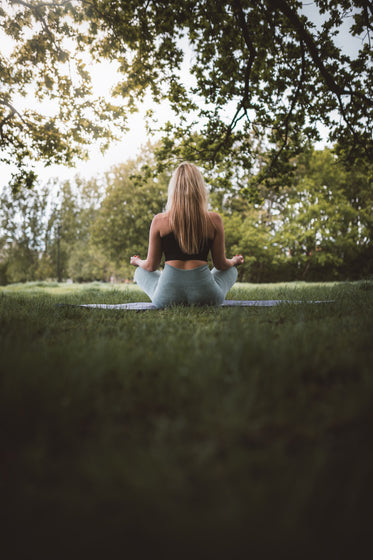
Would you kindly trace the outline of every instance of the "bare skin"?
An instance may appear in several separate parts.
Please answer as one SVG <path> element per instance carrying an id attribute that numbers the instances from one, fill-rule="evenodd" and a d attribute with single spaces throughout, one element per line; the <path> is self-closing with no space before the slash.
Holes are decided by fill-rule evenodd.
<path id="1" fill-rule="evenodd" d="M 150 271 L 154 271 L 158 269 L 161 261 L 162 253 L 161 238 L 171 232 L 168 213 L 169 212 L 157 214 L 154 218 L 150 228 L 148 253 L 147 258 L 143 261 L 137 254 L 130 258 L 130 263 L 135 266 L 139 266 L 144 269 Z M 209 234 L 209 238 L 213 240 L 211 251 L 212 258 L 214 266 L 219 270 L 226 270 L 234 266 L 238 266 L 244 262 L 242 255 L 235 255 L 232 259 L 227 259 L 225 255 L 225 240 L 223 223 L 220 215 L 214 212 L 209 212 L 210 221 Z M 167 264 L 176 268 L 184 270 L 190 270 L 198 267 L 207 264 L 207 261 L 195 260 L 185 261 L 177 260 L 167 261 Z"/>

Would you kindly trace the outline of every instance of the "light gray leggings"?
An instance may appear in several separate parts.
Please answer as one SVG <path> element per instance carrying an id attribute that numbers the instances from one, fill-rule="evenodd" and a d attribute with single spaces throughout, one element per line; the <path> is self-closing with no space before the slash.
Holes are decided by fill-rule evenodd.
<path id="1" fill-rule="evenodd" d="M 223 303 L 226 295 L 237 279 L 237 269 L 233 267 L 223 271 L 214 268 L 211 272 L 207 264 L 190 270 L 182 270 L 171 266 L 166 263 L 163 272 L 157 271 L 150 272 L 138 267 L 135 273 L 135 281 L 150 298 L 157 308 L 161 308 L 174 304 L 203 305 L 219 305 Z"/>

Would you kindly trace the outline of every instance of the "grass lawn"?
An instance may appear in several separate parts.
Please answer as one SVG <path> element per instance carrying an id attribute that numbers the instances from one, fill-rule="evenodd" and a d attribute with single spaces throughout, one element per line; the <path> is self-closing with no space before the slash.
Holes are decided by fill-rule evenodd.
<path id="1" fill-rule="evenodd" d="M 230 299 L 277 299 L 303 301 L 271 307 L 229 308 L 181 308 L 143 312 L 93 309 L 59 306 L 55 303 L 117 303 L 148 300 L 134 285 L 115 287 L 97 283 L 82 285 L 33 283 L 0 288 L 0 507 L 3 559 L 34 558 L 174 558 L 206 559 L 315 558 L 361 558 L 364 547 L 371 542 L 373 487 L 373 281 L 360 283 L 236 285 L 229 294 Z M 308 303 L 314 300 L 334 300 L 329 303 Z"/>

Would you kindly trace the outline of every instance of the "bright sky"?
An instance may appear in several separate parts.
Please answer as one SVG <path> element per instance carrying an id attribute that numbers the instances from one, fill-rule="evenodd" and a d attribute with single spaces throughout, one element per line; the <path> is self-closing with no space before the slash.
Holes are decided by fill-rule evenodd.
<path id="1" fill-rule="evenodd" d="M 141 105 L 139 112 L 128 116 L 128 132 L 124 134 L 122 140 L 112 144 L 106 152 L 102 154 L 98 145 L 92 144 L 89 149 L 90 156 L 88 161 L 78 161 L 75 167 L 70 168 L 62 165 L 54 165 L 46 167 L 41 163 L 37 163 L 35 167 L 41 182 L 45 182 L 52 178 L 57 177 L 62 180 L 71 179 L 78 174 L 84 177 L 88 178 L 103 172 L 115 164 L 126 162 L 129 159 L 136 157 L 142 145 L 146 144 L 148 140 L 156 141 L 156 137 L 147 135 L 144 116 L 149 108 L 154 108 L 160 125 L 168 120 L 169 114 L 166 105 L 153 105 L 149 95 Z M 116 72 L 114 65 L 103 63 L 94 68 L 92 72 L 92 79 L 95 95 L 103 95 L 108 94 Z M 8 183 L 14 170 L 11 166 L 0 164 L 0 187 Z M 118 98 L 114 101 L 118 104 Z M 28 98 L 27 103 L 31 103 Z M 21 102 L 26 104 L 26 100 Z"/>
<path id="2" fill-rule="evenodd" d="M 136 156 L 141 146 L 149 140 L 155 141 L 156 137 L 151 137 L 147 135 L 144 118 L 147 109 L 153 109 L 160 125 L 170 119 L 170 112 L 165 104 L 158 106 L 153 105 L 149 96 L 141 106 L 139 112 L 131 115 L 128 120 L 129 131 L 125 134 L 120 142 L 113 144 L 103 156 L 97 145 L 92 145 L 90 149 L 90 157 L 88 162 L 78 162 L 75 168 L 54 165 L 46 168 L 41 164 L 35 165 L 42 184 L 52 178 L 57 177 L 62 180 L 74 178 L 78 174 L 87 178 L 97 175 L 105 171 L 115 164 L 122 163 Z M 92 73 L 95 95 L 107 95 L 110 89 L 110 84 L 114 83 L 116 72 L 114 64 L 104 63 L 95 67 Z M 340 46 L 344 46 L 347 51 L 355 51 L 362 45 L 351 39 L 348 30 L 351 20 L 343 26 L 339 35 L 336 39 Z M 304 2 L 303 11 L 310 19 L 316 23 L 321 19 L 316 11 L 313 2 Z M 11 166 L 0 165 L 0 187 L 8 183 L 12 172 Z M 186 56 L 182 73 L 186 82 L 191 79 L 188 75 L 188 69 L 192 55 L 185 41 Z M 2 52 L 7 48 L 5 35 L 0 36 Z M 326 129 L 321 129 L 323 135 L 326 140 L 327 133 Z M 325 140 L 316 147 L 320 148 L 325 144 Z"/>
<path id="3" fill-rule="evenodd" d="M 99 142 L 89 147 L 89 161 L 77 161 L 75 167 L 69 167 L 62 165 L 52 165 L 46 168 L 42 163 L 36 162 L 35 168 L 41 183 L 46 182 L 50 179 L 56 177 L 62 180 L 71 179 L 78 175 L 88 178 L 104 172 L 114 165 L 125 162 L 129 159 L 136 157 L 141 147 L 149 141 L 155 142 L 161 134 L 148 135 L 145 124 L 145 113 L 152 108 L 159 127 L 169 120 L 172 113 L 166 103 L 158 105 L 153 102 L 149 93 L 138 107 L 139 111 L 129 115 L 127 123 L 128 129 L 120 141 L 111 144 L 108 150 L 103 155 L 99 148 Z M 106 61 L 99 64 L 94 64 L 87 58 L 86 63 L 91 75 L 94 96 L 110 97 L 110 90 L 118 79 L 117 64 Z M 188 70 L 191 64 L 192 53 L 186 41 L 182 41 L 185 55 L 181 70 L 182 79 L 190 84 L 192 79 Z M 40 112 L 40 107 L 35 101 L 32 96 L 25 98 L 19 97 L 13 102 L 18 110 L 33 107 Z M 0 163 L 0 188 L 9 182 L 15 167 Z M 11 53 L 13 46 L 10 39 L 0 28 L 0 41 L 2 54 L 6 56 Z M 54 107 L 53 102 L 43 101 L 42 113 L 54 113 Z M 119 104 L 121 98 L 114 98 L 112 103 Z"/>

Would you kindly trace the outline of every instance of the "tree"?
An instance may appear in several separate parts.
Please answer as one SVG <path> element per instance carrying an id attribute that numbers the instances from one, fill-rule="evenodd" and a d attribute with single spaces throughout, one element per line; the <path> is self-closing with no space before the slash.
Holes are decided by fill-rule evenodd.
<path id="1" fill-rule="evenodd" d="M 48 223 L 48 229 L 50 236 L 48 248 L 48 253 L 53 263 L 55 274 L 59 279 L 70 278 L 76 281 L 109 280 L 115 267 L 108 257 L 92 241 L 91 232 L 92 226 L 97 218 L 101 202 L 104 197 L 105 186 L 99 177 L 86 180 L 76 177 L 74 181 L 56 182 L 53 187 L 54 195 L 50 200 L 51 206 Z"/>
<path id="2" fill-rule="evenodd" d="M 239 184 L 223 197 L 214 192 L 211 198 L 216 209 L 222 213 L 226 232 L 227 253 L 242 253 L 245 257 L 245 263 L 239 270 L 240 280 L 257 282 L 302 279 L 313 280 L 356 279 L 373 274 L 373 205 L 372 172 L 362 172 L 358 165 L 349 170 L 331 149 L 317 150 L 309 149 L 294 160 L 294 175 L 291 182 L 284 186 L 261 184 L 253 190 L 255 178 L 248 174 L 240 179 Z"/>
<path id="3" fill-rule="evenodd" d="M 0 228 L 1 236 L 0 241 L 1 283 L 26 281 L 40 279 L 41 267 L 49 278 L 51 270 L 46 254 L 47 236 L 47 227 L 46 211 L 48 204 L 49 192 L 48 187 L 29 193 L 23 191 L 13 195 L 9 188 L 4 188 L 0 198 Z"/>
<path id="4" fill-rule="evenodd" d="M 0 161 L 17 166 L 17 171 L 13 175 L 11 184 L 15 192 L 23 186 L 31 187 L 37 178 L 32 163 L 40 159 L 47 166 L 53 163 L 71 165 L 79 158 L 87 157 L 87 146 L 94 140 L 100 143 L 102 150 L 106 149 L 110 140 L 117 138 L 117 133 L 125 128 L 125 119 L 122 107 L 102 98 L 93 99 L 90 75 L 86 67 L 84 52 L 88 39 L 84 34 L 82 24 L 83 13 L 73 5 L 78 2 L 31 0 L 4 0 L 0 9 L 0 17 L 3 47 L 0 53 Z M 6 45 L 11 48 L 6 52 Z"/>
<path id="5" fill-rule="evenodd" d="M 164 173 L 154 178 L 154 165 L 151 154 L 145 149 L 137 159 L 121 165 L 115 166 L 105 175 L 106 184 L 105 195 L 95 220 L 91 227 L 92 243 L 102 249 L 115 263 L 117 267 L 124 267 L 123 271 L 129 272 L 129 262 L 130 256 L 136 253 L 146 256 L 148 245 L 149 228 L 154 215 L 164 210 L 167 198 L 167 187 L 169 176 Z"/>
<path id="6" fill-rule="evenodd" d="M 80 152 L 82 144 L 101 134 L 96 119 L 107 118 L 111 110 L 117 118 L 123 118 L 123 111 L 101 102 L 87 110 L 88 74 L 77 54 L 68 55 L 66 37 L 76 53 L 88 52 L 97 59 L 107 59 L 118 64 L 120 77 L 113 93 L 122 96 L 127 110 L 134 110 L 149 89 L 157 102 L 167 98 L 175 115 L 165 127 L 165 140 L 160 156 L 163 163 L 168 155 L 217 164 L 229 155 L 246 168 L 255 167 L 258 144 L 264 141 L 271 150 L 269 161 L 262 169 L 262 176 L 269 177 L 280 172 L 286 176 L 292 169 L 288 162 L 309 142 L 319 138 L 317 125 L 321 122 L 329 128 L 331 141 L 337 142 L 345 162 L 368 161 L 373 157 L 372 126 L 373 106 L 372 86 L 373 82 L 372 51 L 373 8 L 370 0 L 314 0 L 315 18 L 306 16 L 299 0 L 149 0 L 85 0 L 65 2 L 7 0 L 12 9 L 8 15 L 2 9 L 3 29 L 15 42 L 15 51 L 8 61 L 3 55 L 1 62 L 5 80 L 0 102 L 3 133 L 2 143 L 9 161 L 15 158 L 21 167 L 24 155 L 41 157 L 48 161 L 69 161 Z M 49 119 L 27 112 L 23 115 L 16 111 L 11 99 L 17 91 L 22 92 L 36 79 L 38 96 L 61 97 L 60 116 Z M 337 43 L 336 36 L 342 25 L 349 23 L 349 37 L 360 41 L 357 54 L 346 52 Z M 180 69 L 184 62 L 183 49 L 187 41 L 192 51 L 191 82 L 186 84 Z M 75 61 L 78 85 L 73 86 L 71 78 L 60 70 L 69 59 Z M 106 126 L 104 136 L 111 136 Z"/>
<path id="7" fill-rule="evenodd" d="M 77 177 L 74 182 L 61 183 L 54 181 L 31 191 L 20 191 L 14 194 L 9 187 L 3 189 L 0 199 L 0 283 L 71 277 L 76 280 L 108 280 L 111 274 L 108 261 L 99 251 L 90 245 L 90 229 L 97 213 L 102 196 L 100 180 L 85 181 Z"/>
<path id="8" fill-rule="evenodd" d="M 274 229 L 274 241 L 279 250 L 279 267 L 287 277 L 314 280 L 344 278 L 357 278 L 371 274 L 373 269 L 371 256 L 373 208 L 372 177 L 357 168 L 347 170 L 343 163 L 329 148 L 321 151 L 309 150 L 297 158 L 296 175 L 290 186 L 275 193 L 273 209 L 278 216 L 278 222 Z"/>
<path id="9" fill-rule="evenodd" d="M 65 279 L 69 277 L 76 281 L 102 280 L 107 281 L 113 276 L 118 279 L 128 278 L 133 275 L 133 269 L 129 264 L 130 255 L 136 252 L 145 254 L 147 250 L 149 226 L 154 215 L 164 209 L 167 196 L 167 188 L 169 177 L 164 173 L 155 177 L 155 164 L 151 145 L 143 149 L 137 160 L 114 167 L 103 176 L 87 180 L 76 177 L 74 181 L 51 181 L 42 188 L 12 193 L 10 187 L 4 188 L 0 198 L 0 283 L 52 278 Z"/>
<path id="10" fill-rule="evenodd" d="M 72 185 L 67 184 L 63 190 L 57 214 L 60 227 L 61 242 L 61 249 L 65 257 L 64 264 L 64 270 L 65 276 L 79 282 L 96 280 L 107 281 L 113 276 L 120 276 L 121 271 L 115 265 L 104 250 L 94 243 L 91 231 L 96 220 L 99 215 L 100 207 L 105 196 L 106 181 L 100 177 L 84 180 L 77 177 Z M 75 193 L 72 204 L 71 190 Z"/>

